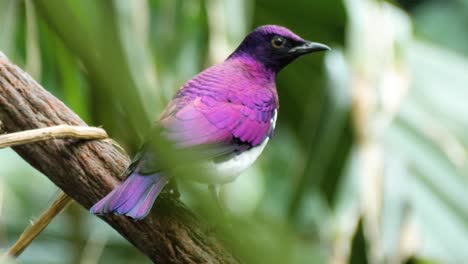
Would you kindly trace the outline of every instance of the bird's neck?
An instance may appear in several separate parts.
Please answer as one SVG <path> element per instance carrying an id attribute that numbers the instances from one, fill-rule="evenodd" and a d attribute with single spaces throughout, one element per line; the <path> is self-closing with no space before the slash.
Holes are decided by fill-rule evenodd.
<path id="1" fill-rule="evenodd" d="M 262 63 L 247 54 L 240 54 L 236 56 L 232 56 L 227 59 L 227 62 L 231 63 L 237 67 L 239 67 L 247 73 L 251 75 L 259 80 L 265 80 L 263 81 L 274 83 L 276 78 L 277 73 L 278 72 L 274 70 L 267 67 Z"/>

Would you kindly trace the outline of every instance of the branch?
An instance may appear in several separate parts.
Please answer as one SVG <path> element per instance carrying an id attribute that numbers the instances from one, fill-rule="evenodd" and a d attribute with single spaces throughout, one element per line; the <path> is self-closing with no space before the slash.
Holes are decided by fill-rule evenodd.
<path id="1" fill-rule="evenodd" d="M 7 255 L 14 257 L 19 256 L 31 243 L 50 223 L 56 215 L 57 215 L 61 212 L 69 205 L 74 201 L 70 197 L 62 192 L 59 196 L 50 207 L 47 211 L 44 212 L 37 221 L 32 224 L 27 228 L 25 230 L 17 241 L 7 250 Z"/>
<path id="2" fill-rule="evenodd" d="M 54 139 L 13 147 L 20 156 L 46 176 L 73 199 L 87 209 L 113 189 L 116 185 L 121 173 L 129 163 L 128 158 L 113 147 L 111 143 L 99 141 L 82 141 L 74 139 Z M 136 222 L 122 216 L 104 216 L 103 219 L 124 237 L 153 261 L 160 263 L 238 263 L 232 254 L 218 242 L 212 233 L 206 234 L 198 220 L 183 204 L 173 197 L 163 195 L 157 199 L 153 213 L 141 221 Z M 87 126 L 80 118 L 56 98 L 46 91 L 27 74 L 13 64 L 0 52 L 0 119 L 7 133 L 59 125 Z"/>
<path id="3" fill-rule="evenodd" d="M 4 135 L 0 135 L 0 148 L 10 147 L 42 141 L 50 139 L 68 138 L 81 139 L 86 139 L 90 140 L 95 139 L 105 139 L 108 137 L 106 132 L 103 129 L 94 127 L 83 127 L 63 125 L 58 125 L 60 126 L 49 127 L 18 132 Z"/>
<path id="4" fill-rule="evenodd" d="M 32 143 L 50 139 L 64 138 L 85 139 L 91 140 L 94 139 L 103 139 L 107 138 L 107 134 L 102 128 L 88 127 L 76 127 L 65 125 L 60 125 L 58 126 L 48 127 L 7 134 L 0 136 L 0 149 L 3 148 Z M 6 254 L 14 257 L 18 257 L 32 242 L 50 223 L 53 219 L 69 205 L 74 201 L 71 198 L 62 192 L 59 196 L 53 203 L 39 218 L 26 228 L 19 238 L 8 250 Z M 1 127 L 0 132 L 2 132 Z"/>

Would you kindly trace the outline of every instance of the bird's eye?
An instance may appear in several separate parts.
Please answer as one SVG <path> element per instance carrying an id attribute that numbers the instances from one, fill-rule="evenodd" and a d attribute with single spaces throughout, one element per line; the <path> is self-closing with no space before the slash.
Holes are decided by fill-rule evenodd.
<path id="1" fill-rule="evenodd" d="M 274 36 L 276 37 L 273 37 L 271 41 L 271 45 L 275 48 L 283 48 L 286 43 L 286 39 L 284 37 L 278 36 Z"/>

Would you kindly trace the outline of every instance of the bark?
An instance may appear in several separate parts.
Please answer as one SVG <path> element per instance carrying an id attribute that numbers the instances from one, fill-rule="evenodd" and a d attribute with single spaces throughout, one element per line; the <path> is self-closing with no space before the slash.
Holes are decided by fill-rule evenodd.
<path id="1" fill-rule="evenodd" d="M 216 238 L 213 233 L 206 232 L 202 225 L 192 213 L 177 199 L 169 195 L 159 197 L 150 215 L 141 221 L 134 221 L 123 216 L 105 216 L 101 218 L 154 262 L 161 263 L 234 263 L 238 262 L 233 256 Z M 19 146 L 13 148 L 18 154 L 30 164 L 41 172 L 73 199 L 87 209 L 112 190 L 119 181 L 120 174 L 129 163 L 129 159 L 122 154 L 109 143 L 100 141 L 85 141 L 66 139 L 56 139 Z M 82 126 L 86 124 L 73 112 L 59 100 L 45 90 L 26 73 L 11 63 L 0 51 L 0 120 L 3 124 L 3 129 L 8 133 L 65 124 Z"/>

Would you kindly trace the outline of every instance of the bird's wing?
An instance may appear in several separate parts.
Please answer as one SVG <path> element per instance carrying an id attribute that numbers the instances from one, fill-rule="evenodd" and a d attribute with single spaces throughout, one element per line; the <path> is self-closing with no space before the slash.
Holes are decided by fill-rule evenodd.
<path id="1" fill-rule="evenodd" d="M 275 94 L 271 92 L 265 92 L 241 98 L 229 94 L 223 97 L 219 96 L 195 96 L 189 100 L 175 98 L 170 104 L 158 123 L 163 129 L 163 134 L 179 148 L 196 150 L 197 158 L 204 159 L 213 159 L 251 148 L 261 144 L 265 138 L 271 134 L 273 127 L 272 119 L 277 106 Z M 146 162 L 143 169 L 148 172 L 153 172 L 158 169 L 151 162 Z M 176 100 L 185 100 L 184 102 Z"/>
<path id="2" fill-rule="evenodd" d="M 259 145 L 266 137 L 271 126 L 271 120 L 273 116 L 275 108 L 273 103 L 267 106 L 263 101 L 257 103 L 253 102 L 250 104 L 234 103 L 228 100 L 220 100 L 210 96 L 202 96 L 196 98 L 188 104 L 175 113 L 161 120 L 160 122 L 166 130 L 166 135 L 179 146 L 185 148 L 208 144 L 231 144 L 234 140 L 254 146 Z"/>

